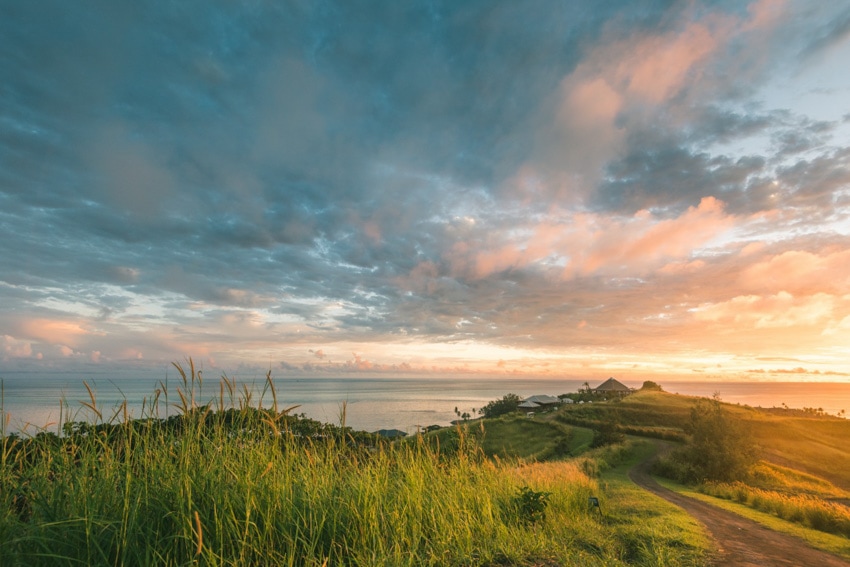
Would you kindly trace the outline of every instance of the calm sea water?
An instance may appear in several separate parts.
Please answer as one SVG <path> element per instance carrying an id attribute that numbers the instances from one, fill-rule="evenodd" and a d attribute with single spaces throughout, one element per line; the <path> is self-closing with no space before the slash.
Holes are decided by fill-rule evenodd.
<path id="1" fill-rule="evenodd" d="M 430 424 L 447 425 L 457 417 L 455 410 L 472 414 L 488 402 L 512 392 L 524 397 L 536 394 L 557 395 L 578 390 L 585 381 L 503 377 L 482 378 L 469 376 L 413 378 L 368 377 L 343 377 L 291 378 L 274 378 L 279 408 L 298 405 L 294 411 L 323 422 L 340 423 L 344 404 L 346 424 L 356 429 L 371 431 L 384 428 L 400 429 L 410 433 Z M 168 403 L 163 392 L 158 408 L 160 418 L 177 412 L 172 404 L 179 401 L 177 389 L 181 384 L 173 374 L 97 374 L 8 372 L 1 375 L 3 388 L 1 417 L 6 432 L 23 431 L 33 434 L 43 428 L 55 432 L 59 420 L 92 420 L 93 413 L 81 405 L 90 398 L 83 384 L 84 379 L 95 391 L 98 408 L 107 420 L 126 399 L 131 417 L 141 417 L 143 405 L 148 408 L 156 390 L 167 385 Z M 717 392 L 723 401 L 753 406 L 770 407 L 785 405 L 795 408 L 815 407 L 834 415 L 844 409 L 850 414 L 850 383 L 790 383 L 669 382 L 659 381 L 667 392 L 710 397 Z M 253 406 L 260 399 L 266 378 L 259 376 L 236 376 L 239 390 L 247 387 L 253 396 Z M 206 403 L 219 397 L 219 380 L 206 380 L 195 396 L 197 403 Z M 272 395 L 267 392 L 262 399 L 264 407 L 272 406 Z M 643 381 L 622 380 L 628 386 L 639 387 Z"/>

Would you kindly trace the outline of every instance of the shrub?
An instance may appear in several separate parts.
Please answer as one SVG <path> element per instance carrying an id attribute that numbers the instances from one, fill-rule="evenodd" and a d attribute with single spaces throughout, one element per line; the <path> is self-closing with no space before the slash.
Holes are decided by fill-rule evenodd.
<path id="1" fill-rule="evenodd" d="M 610 417 L 599 424 L 598 429 L 594 432 L 594 436 L 590 446 L 595 448 L 622 442 L 626 438 L 620 430 L 616 416 L 612 415 Z"/>
<path id="2" fill-rule="evenodd" d="M 753 444 L 740 424 L 728 415 L 717 398 L 709 400 L 699 399 L 691 409 L 690 420 L 684 430 L 692 437 L 687 445 L 672 452 L 670 458 L 673 464 L 663 465 L 657 470 L 666 470 L 675 474 L 674 478 L 683 482 L 696 483 L 711 481 L 720 481 L 727 482 L 745 478 L 749 469 L 755 462 L 755 450 Z"/>
<path id="3" fill-rule="evenodd" d="M 536 491 L 527 486 L 522 486 L 512 500 L 511 505 L 512 517 L 519 523 L 526 525 L 531 525 L 545 519 L 546 512 L 546 508 L 548 504 L 550 493 L 541 491 Z"/>
<path id="4" fill-rule="evenodd" d="M 517 411 L 518 407 L 522 400 L 517 394 L 510 393 L 497 400 L 491 401 L 483 407 L 479 409 L 478 413 L 486 418 L 493 418 Z"/>

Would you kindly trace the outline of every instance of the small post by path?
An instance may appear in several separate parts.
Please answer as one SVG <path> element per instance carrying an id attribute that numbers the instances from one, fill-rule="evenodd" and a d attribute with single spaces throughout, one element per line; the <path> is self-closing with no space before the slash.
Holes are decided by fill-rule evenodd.
<path id="1" fill-rule="evenodd" d="M 599 513 L 600 517 L 604 517 L 601 508 L 598 498 L 594 496 L 590 496 L 589 499 L 589 504 L 592 509 L 595 508 Z"/>

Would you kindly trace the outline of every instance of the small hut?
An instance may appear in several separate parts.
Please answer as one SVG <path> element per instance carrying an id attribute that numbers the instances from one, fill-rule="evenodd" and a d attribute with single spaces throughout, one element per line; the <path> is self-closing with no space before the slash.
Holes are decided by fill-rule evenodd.
<path id="1" fill-rule="evenodd" d="M 610 378 L 592 390 L 599 394 L 621 395 L 626 395 L 632 392 L 632 389 L 626 386 L 611 376 Z"/>

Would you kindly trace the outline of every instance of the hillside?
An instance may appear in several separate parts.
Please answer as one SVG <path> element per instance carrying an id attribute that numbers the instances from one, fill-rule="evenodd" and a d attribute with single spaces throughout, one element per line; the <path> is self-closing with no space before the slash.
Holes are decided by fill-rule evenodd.
<path id="1" fill-rule="evenodd" d="M 847 448 L 847 440 L 850 436 L 850 420 L 825 415 L 809 414 L 795 410 L 767 410 L 723 403 L 724 409 L 743 423 L 757 447 L 760 458 L 770 462 L 804 471 L 824 478 L 846 490 L 850 490 L 850 452 Z M 684 438 L 683 428 L 689 419 L 690 409 L 698 398 L 658 391 L 639 391 L 622 399 L 585 404 L 565 405 L 556 413 L 546 419 L 592 427 L 604 422 L 614 420 L 626 432 L 671 439 Z"/>

